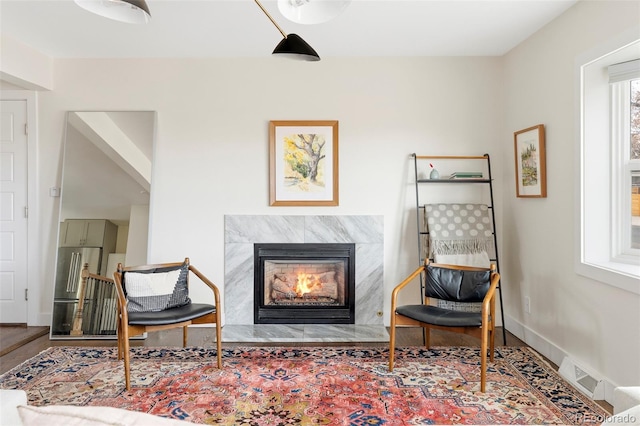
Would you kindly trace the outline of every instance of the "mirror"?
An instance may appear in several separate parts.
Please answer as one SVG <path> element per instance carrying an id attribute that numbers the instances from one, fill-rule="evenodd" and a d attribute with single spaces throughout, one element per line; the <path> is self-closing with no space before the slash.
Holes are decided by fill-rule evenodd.
<path id="1" fill-rule="evenodd" d="M 111 279 L 118 263 L 134 265 L 147 263 L 147 254 L 152 158 L 156 113 L 152 111 L 80 111 L 67 113 L 62 174 L 58 246 L 51 332 L 51 338 L 115 338 L 116 304 L 114 288 L 110 283 L 93 279 L 82 283 L 82 267 L 87 264 L 91 273 Z"/>

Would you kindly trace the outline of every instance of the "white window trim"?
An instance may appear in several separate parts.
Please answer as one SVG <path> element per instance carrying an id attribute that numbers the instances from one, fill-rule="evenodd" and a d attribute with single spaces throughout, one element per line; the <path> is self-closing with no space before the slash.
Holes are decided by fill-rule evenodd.
<path id="1" fill-rule="evenodd" d="M 617 262 L 637 264 L 640 254 L 640 249 L 631 249 L 631 228 L 632 224 L 631 215 L 617 215 L 613 212 L 631 212 L 631 206 L 631 172 L 640 172 L 640 160 L 629 160 L 629 154 L 631 147 L 630 135 L 631 131 L 630 122 L 626 120 L 614 120 L 611 124 L 612 156 L 612 192 L 611 249 L 613 260 Z M 618 81 L 611 85 L 611 117 L 629 117 L 631 112 L 629 99 L 631 92 L 629 82 Z"/>
<path id="2" fill-rule="evenodd" d="M 578 137 L 576 185 L 577 190 L 576 205 L 576 273 L 640 295 L 640 266 L 637 262 L 638 258 L 630 257 L 631 263 L 620 262 L 621 258 L 612 259 L 611 252 L 613 244 L 620 244 L 619 238 L 613 238 L 612 227 L 613 221 L 610 206 L 621 195 L 612 193 L 611 179 L 613 166 L 609 144 L 601 142 L 611 140 L 611 127 L 609 111 L 610 94 L 607 67 L 612 64 L 624 62 L 639 57 L 634 53 L 640 50 L 640 41 L 637 37 L 638 27 L 578 58 L 576 62 L 577 80 L 576 102 L 578 114 L 577 121 Z"/>

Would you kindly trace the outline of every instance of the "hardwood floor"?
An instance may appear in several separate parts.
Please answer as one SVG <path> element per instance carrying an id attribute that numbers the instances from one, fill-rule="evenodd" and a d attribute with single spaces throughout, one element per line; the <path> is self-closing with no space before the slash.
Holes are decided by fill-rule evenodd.
<path id="1" fill-rule="evenodd" d="M 4 326 L 0 326 L 0 357 L 20 347 L 29 342 L 38 338 L 49 334 L 49 327 L 29 327 L 25 325 L 8 325 Z"/>

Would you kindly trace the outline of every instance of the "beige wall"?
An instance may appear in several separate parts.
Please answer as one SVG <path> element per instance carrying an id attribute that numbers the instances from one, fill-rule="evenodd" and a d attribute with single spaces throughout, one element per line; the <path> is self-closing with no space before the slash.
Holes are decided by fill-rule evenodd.
<path id="1" fill-rule="evenodd" d="M 640 385 L 640 296 L 582 276 L 575 273 L 577 204 L 579 199 L 576 177 L 578 171 L 577 154 L 578 144 L 577 63 L 585 54 L 634 27 L 636 36 L 640 38 L 639 22 L 640 2 L 582 1 L 513 50 L 504 57 L 506 130 L 501 139 L 506 160 L 513 152 L 512 132 L 537 124 L 546 124 L 548 195 L 546 199 L 523 199 L 515 197 L 514 160 L 505 162 L 503 179 L 505 183 L 504 204 L 504 252 L 509 253 L 503 272 L 506 277 L 505 304 L 514 322 L 511 326 L 558 363 L 563 353 L 568 353 L 579 363 L 619 385 Z M 531 314 L 524 313 L 522 308 L 525 295 L 531 298 Z"/>

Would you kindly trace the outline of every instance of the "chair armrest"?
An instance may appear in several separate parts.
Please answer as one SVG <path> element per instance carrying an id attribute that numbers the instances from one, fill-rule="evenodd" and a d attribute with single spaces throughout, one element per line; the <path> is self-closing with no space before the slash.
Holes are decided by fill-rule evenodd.
<path id="1" fill-rule="evenodd" d="M 127 304 L 128 302 L 124 292 L 122 280 L 122 274 L 117 271 L 113 273 L 114 280 L 114 284 L 116 289 L 118 305 L 119 314 L 121 318 L 117 321 L 124 320 L 124 324 L 128 323 L 128 319 Z"/>
<path id="2" fill-rule="evenodd" d="M 426 265 L 421 265 L 412 273 L 394 288 L 392 292 L 391 315 L 394 315 L 395 313 L 397 302 L 397 296 L 400 291 L 401 290 L 412 281 L 420 274 L 425 271 Z"/>
<path id="3" fill-rule="evenodd" d="M 193 265 L 189 264 L 189 270 L 193 272 L 196 276 L 212 290 L 214 294 L 215 304 L 216 307 L 220 306 L 220 295 L 218 287 L 202 273 L 196 268 Z"/>
<path id="4" fill-rule="evenodd" d="M 485 313 L 488 317 L 488 313 L 492 310 L 492 306 L 496 306 L 494 300 L 496 290 L 500 280 L 500 275 L 496 272 L 492 272 L 490 278 L 490 286 L 483 300 L 482 305 L 482 310 L 483 322 L 485 318 Z"/>

